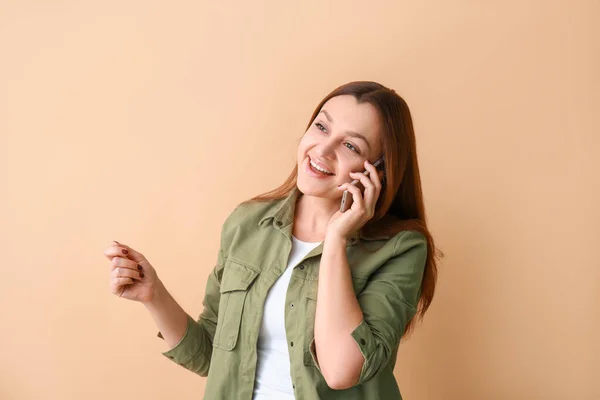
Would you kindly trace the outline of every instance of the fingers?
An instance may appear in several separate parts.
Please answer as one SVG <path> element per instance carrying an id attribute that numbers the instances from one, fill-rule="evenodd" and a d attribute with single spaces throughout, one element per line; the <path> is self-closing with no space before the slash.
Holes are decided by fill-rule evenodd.
<path id="1" fill-rule="evenodd" d="M 340 190 L 344 189 L 351 193 L 352 195 L 353 205 L 352 203 L 351 209 L 358 210 L 364 209 L 364 203 L 362 195 L 360 189 L 354 185 L 352 185 L 349 183 L 345 183 L 338 187 Z"/>
<path id="2" fill-rule="evenodd" d="M 144 255 L 128 246 L 117 242 L 113 241 L 111 245 L 106 249 L 104 253 L 107 258 L 111 260 L 117 256 L 126 257 L 138 263 L 145 261 L 147 261 Z"/>
<path id="3" fill-rule="evenodd" d="M 145 261 L 147 261 L 144 255 L 130 247 L 124 244 L 118 244 L 123 247 L 123 250 L 127 250 L 127 254 L 128 258 L 139 263 Z"/>
<path id="4" fill-rule="evenodd" d="M 354 179 L 358 179 L 364 187 L 365 191 L 375 189 L 375 186 L 372 180 L 369 176 L 364 175 L 363 173 L 351 172 L 350 171 L 350 176 Z"/>
<path id="5" fill-rule="evenodd" d="M 111 245 L 104 251 L 104 255 L 110 260 L 111 260 L 115 257 L 128 257 L 129 251 L 121 246 L 115 245 Z"/>
<path id="6" fill-rule="evenodd" d="M 135 280 L 131 278 L 126 278 L 120 277 L 118 278 L 113 278 L 111 281 L 113 287 L 114 285 L 114 288 L 118 288 L 118 287 L 126 285 L 135 283 Z"/>
<path id="7" fill-rule="evenodd" d="M 362 193 L 366 210 L 368 215 L 374 214 L 375 204 L 377 199 L 379 195 L 379 191 L 374 184 L 370 177 L 368 177 L 361 173 L 350 173 L 351 178 L 359 179 L 365 188 L 364 193 Z"/>
<path id="8" fill-rule="evenodd" d="M 146 260 L 141 254 L 129 248 L 128 246 L 113 242 L 113 244 L 104 252 L 105 256 L 111 260 L 110 289 L 112 293 L 120 297 L 124 295 L 128 285 L 143 281 L 144 277 L 144 268 L 138 263 Z"/>
<path id="9" fill-rule="evenodd" d="M 347 190 L 352 194 L 353 204 L 350 208 L 359 212 L 359 210 L 367 215 L 372 217 L 374 214 L 375 205 L 380 193 L 382 187 L 379 172 L 368 160 L 365 160 L 364 165 L 369 174 L 368 176 L 363 173 L 353 172 L 350 173 L 350 177 L 361 182 L 365 189 L 363 194 L 356 186 L 346 183 L 339 186 L 339 190 Z"/>
<path id="10" fill-rule="evenodd" d="M 360 193 L 364 201 L 364 204 L 368 211 L 370 205 L 372 200 L 375 189 L 371 180 L 366 176 L 362 173 L 350 172 L 350 177 L 354 179 L 358 179 L 364 187 L 364 192 Z"/>
<path id="11" fill-rule="evenodd" d="M 378 194 L 381 189 L 381 182 L 380 171 L 379 171 L 367 160 L 366 159 L 364 164 L 367 171 L 369 171 L 369 176 L 367 177 L 372 183 L 378 192 Z"/>
<path id="12" fill-rule="evenodd" d="M 365 191 L 363 195 L 367 209 L 368 214 L 373 217 L 376 203 L 381 191 L 382 187 L 381 178 L 377 169 L 367 160 L 365 160 L 364 164 L 366 169 L 369 173 L 368 177 L 361 173 L 362 178 L 356 177 L 361 180 L 361 182 L 365 188 Z"/>
<path id="13" fill-rule="evenodd" d="M 126 285 L 133 284 L 134 280 L 130 278 L 112 278 L 111 280 L 110 287 L 111 293 L 121 296 L 123 294 Z"/>
<path id="14" fill-rule="evenodd" d="M 128 268 L 118 267 L 112 270 L 110 274 L 112 279 L 121 278 L 129 278 L 140 281 L 145 277 L 144 272 Z"/>
<path id="15" fill-rule="evenodd" d="M 121 257 L 117 256 L 112 259 L 111 266 L 111 270 L 118 269 L 125 269 L 133 271 L 137 273 L 143 273 L 143 267 L 139 264 L 134 261 Z"/>

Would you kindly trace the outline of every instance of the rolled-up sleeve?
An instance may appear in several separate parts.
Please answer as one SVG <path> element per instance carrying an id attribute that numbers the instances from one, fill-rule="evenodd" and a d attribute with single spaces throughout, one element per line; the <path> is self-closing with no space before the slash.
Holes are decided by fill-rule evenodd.
<path id="1" fill-rule="evenodd" d="M 217 324 L 218 312 L 220 297 L 220 280 L 222 273 L 224 263 L 222 250 L 219 250 L 217 263 L 208 278 L 204 298 L 202 303 L 204 308 L 196 321 L 188 313 L 188 323 L 186 331 L 183 337 L 174 347 L 167 351 L 162 353 L 166 357 L 181 366 L 201 376 L 207 376 L 209 370 L 212 352 L 212 344 Z M 164 338 L 159 331 L 157 337 Z"/>
<path id="2" fill-rule="evenodd" d="M 363 319 L 351 334 L 364 358 L 364 362 L 356 385 L 362 384 L 373 376 L 390 361 L 393 352 L 397 347 L 407 324 L 416 313 L 427 256 L 427 244 L 425 236 L 418 232 L 406 231 L 399 235 L 393 255 L 371 275 L 365 289 L 356 297 L 363 312 Z"/>

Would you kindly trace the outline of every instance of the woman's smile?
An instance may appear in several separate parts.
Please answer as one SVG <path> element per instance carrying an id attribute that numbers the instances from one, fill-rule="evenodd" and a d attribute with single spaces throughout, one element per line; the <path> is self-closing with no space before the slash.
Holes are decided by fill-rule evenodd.
<path id="1" fill-rule="evenodd" d="M 307 173 L 311 176 L 319 179 L 323 179 L 330 178 L 335 176 L 335 174 L 329 172 L 324 172 L 325 168 L 315 167 L 317 165 L 309 158 L 311 157 L 307 157 L 306 168 Z M 321 168 L 319 169 L 316 168 Z"/>

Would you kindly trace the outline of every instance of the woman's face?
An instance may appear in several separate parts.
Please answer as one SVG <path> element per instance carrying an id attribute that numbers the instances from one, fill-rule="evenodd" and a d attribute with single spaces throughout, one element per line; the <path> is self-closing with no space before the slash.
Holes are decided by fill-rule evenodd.
<path id="1" fill-rule="evenodd" d="M 364 172 L 364 160 L 375 162 L 382 154 L 380 135 L 381 125 L 377 111 L 370 103 L 359 104 L 353 96 L 349 95 L 335 96 L 326 102 L 309 128 L 305 133 L 298 147 L 298 173 L 297 186 L 303 194 L 334 199 L 341 197 L 342 192 L 336 187 L 345 182 L 352 182 L 349 172 Z M 315 168 L 314 164 L 326 170 L 326 172 L 319 171 Z"/>

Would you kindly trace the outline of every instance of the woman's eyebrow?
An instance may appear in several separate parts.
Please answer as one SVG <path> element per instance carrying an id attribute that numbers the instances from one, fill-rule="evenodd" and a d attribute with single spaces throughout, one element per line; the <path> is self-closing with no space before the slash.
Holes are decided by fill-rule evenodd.
<path id="1" fill-rule="evenodd" d="M 329 122 L 333 122 L 333 120 L 330 115 L 325 109 L 321 109 L 321 112 L 320 110 L 319 114 L 322 113 L 324 114 Z"/>
<path id="2" fill-rule="evenodd" d="M 366 144 L 369 149 L 370 149 L 370 145 L 368 141 L 365 137 L 365 136 L 359 133 L 352 131 L 345 131 L 345 133 L 351 136 L 356 137 L 363 140 Z M 327 119 L 330 123 L 333 123 L 333 120 L 331 116 L 325 109 L 320 109 L 322 110 L 318 114 L 323 113 Z"/>
<path id="3" fill-rule="evenodd" d="M 362 134 L 352 131 L 347 131 L 344 133 L 346 133 L 351 136 L 356 137 L 364 141 L 369 149 L 370 149 L 370 146 L 368 141 Z"/>

